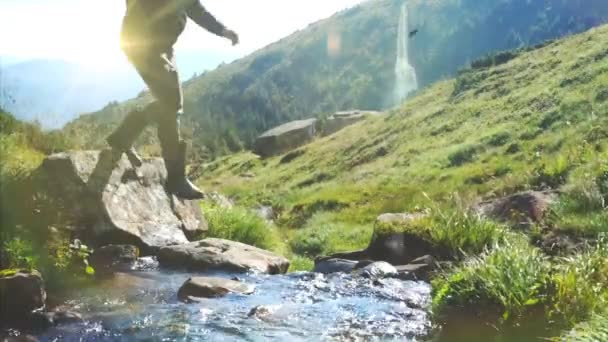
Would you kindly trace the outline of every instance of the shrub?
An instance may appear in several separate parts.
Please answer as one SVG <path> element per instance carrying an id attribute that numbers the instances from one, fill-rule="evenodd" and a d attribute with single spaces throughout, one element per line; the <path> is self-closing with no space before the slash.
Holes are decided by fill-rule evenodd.
<path id="1" fill-rule="evenodd" d="M 534 186 L 543 188 L 546 187 L 555 189 L 566 183 L 571 170 L 572 170 L 573 166 L 566 156 L 560 155 L 548 164 L 543 165 L 533 171 L 532 179 L 530 183 Z"/>
<path id="2" fill-rule="evenodd" d="M 238 207 L 230 209 L 226 208 L 211 206 L 203 206 L 203 211 L 207 220 L 209 225 L 209 229 L 206 236 L 209 237 L 219 238 L 236 241 L 255 246 L 260 248 L 272 250 L 278 247 L 278 238 L 276 230 L 268 224 L 265 220 L 246 209 Z"/>
<path id="3" fill-rule="evenodd" d="M 481 309 L 488 308 L 502 312 L 502 320 L 515 319 L 522 316 L 532 307 L 545 300 L 543 294 L 549 278 L 550 266 L 548 261 L 541 251 L 528 245 L 524 238 L 507 239 L 495 245 L 493 249 L 488 251 L 477 257 L 473 257 L 461 265 L 453 269 L 451 273 L 442 278 L 438 278 L 433 281 L 433 306 L 436 314 L 440 315 L 452 307 L 459 307 L 471 305 Z"/>
<path id="4" fill-rule="evenodd" d="M 492 146 L 498 147 L 507 144 L 510 140 L 512 135 L 508 132 L 501 132 L 495 134 L 491 136 L 487 139 L 487 143 Z"/>
<path id="5" fill-rule="evenodd" d="M 452 153 L 448 157 L 449 165 L 453 167 L 458 166 L 474 161 L 476 157 L 477 149 L 475 146 L 465 146 Z"/>

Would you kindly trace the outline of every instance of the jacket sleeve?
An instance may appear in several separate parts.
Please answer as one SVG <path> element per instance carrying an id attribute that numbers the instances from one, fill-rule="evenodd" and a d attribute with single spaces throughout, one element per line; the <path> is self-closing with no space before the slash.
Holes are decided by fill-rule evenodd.
<path id="1" fill-rule="evenodd" d="M 193 0 L 191 5 L 188 7 L 187 12 L 188 17 L 192 19 L 196 23 L 203 28 L 216 35 L 222 36 L 225 26 L 221 23 L 211 14 L 206 10 L 199 0 Z"/>

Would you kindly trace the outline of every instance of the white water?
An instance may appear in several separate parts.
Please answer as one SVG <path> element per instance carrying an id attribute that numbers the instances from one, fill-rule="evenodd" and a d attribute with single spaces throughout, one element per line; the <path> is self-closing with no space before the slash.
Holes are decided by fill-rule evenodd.
<path id="1" fill-rule="evenodd" d="M 397 57 L 395 67 L 394 103 L 397 104 L 401 103 L 410 93 L 418 89 L 418 84 L 415 70 L 409 61 L 408 49 L 409 41 L 408 18 L 408 10 L 406 4 L 404 3 L 401 9 L 401 13 L 399 22 L 397 48 Z"/>

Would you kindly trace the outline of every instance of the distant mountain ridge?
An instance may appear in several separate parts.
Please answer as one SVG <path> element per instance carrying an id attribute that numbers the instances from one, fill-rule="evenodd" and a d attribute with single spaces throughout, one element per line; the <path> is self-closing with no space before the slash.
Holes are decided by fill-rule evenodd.
<path id="1" fill-rule="evenodd" d="M 397 45 L 397 31 L 401 0 L 372 0 L 313 24 L 244 58 L 185 82 L 185 135 L 204 156 L 213 156 L 250 146 L 259 133 L 285 122 L 340 110 L 357 109 L 384 109 L 392 105 L 390 100 L 395 79 L 394 68 Z M 579 32 L 606 21 L 608 17 L 608 2 L 601 0 L 574 0 L 536 1 L 518 0 L 481 2 L 469 0 L 421 1 L 408 1 L 411 28 L 420 30 L 410 43 L 410 59 L 416 69 L 420 85 L 424 87 L 440 79 L 449 77 L 475 59 L 496 51 L 521 47 Z M 82 147 L 97 147 L 103 145 L 103 139 L 133 106 L 151 101 L 149 95 L 118 104 L 112 105 L 99 112 L 83 116 L 67 126 L 65 131 Z M 147 134 L 139 143 L 146 146 L 154 142 L 154 134 Z M 85 137 L 79 135 L 80 130 L 96 133 Z"/>
<path id="2" fill-rule="evenodd" d="M 59 128 L 84 113 L 100 110 L 111 102 L 124 101 L 135 96 L 145 89 L 145 85 L 131 66 L 125 60 L 123 64 L 96 68 L 64 60 L 50 59 L 39 59 L 20 61 L 14 58 L 0 57 L 3 62 L 0 73 L 1 77 L 0 105 L 21 120 L 39 122 L 43 128 Z M 207 54 L 196 52 L 185 52 L 178 54 L 177 60 L 185 80 L 207 69 L 213 68 L 231 56 Z"/>

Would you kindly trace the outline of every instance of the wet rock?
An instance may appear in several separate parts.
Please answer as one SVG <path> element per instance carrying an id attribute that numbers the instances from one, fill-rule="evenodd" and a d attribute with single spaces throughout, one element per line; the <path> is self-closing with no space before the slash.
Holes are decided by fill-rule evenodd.
<path id="1" fill-rule="evenodd" d="M 358 275 L 366 278 L 377 279 L 392 277 L 396 277 L 398 273 L 396 268 L 390 264 L 382 261 L 378 261 L 368 265 L 362 268 L 355 273 Z"/>
<path id="2" fill-rule="evenodd" d="M 251 317 L 263 320 L 267 319 L 275 313 L 277 307 L 260 305 L 251 309 L 248 314 L 248 317 Z"/>
<path id="3" fill-rule="evenodd" d="M 431 266 L 435 265 L 437 262 L 435 258 L 433 256 L 429 255 L 426 255 L 415 259 L 411 261 L 411 264 L 421 264 Z"/>
<path id="4" fill-rule="evenodd" d="M 516 228 L 527 229 L 532 225 L 543 221 L 550 207 L 556 200 L 557 194 L 552 191 L 529 191 L 479 203 L 474 208 L 479 214 L 499 221 L 508 223 Z"/>
<path id="5" fill-rule="evenodd" d="M 251 271 L 272 274 L 281 274 L 286 272 L 289 267 L 289 261 L 285 258 L 265 250 L 252 246 L 237 242 L 219 239 L 209 238 L 197 242 L 181 245 L 165 247 L 160 250 L 158 257 L 161 266 L 172 267 L 185 267 L 194 270 L 199 270 L 201 271 L 211 269 L 228 271 L 245 272 Z"/>
<path id="6" fill-rule="evenodd" d="M 4 275 L 0 275 L 0 322 L 14 321 L 18 321 L 30 315 L 32 311 L 45 308 L 46 295 L 44 283 L 42 276 L 38 271 L 28 271 L 20 270 L 18 271 L 4 271 Z"/>
<path id="7" fill-rule="evenodd" d="M 323 135 L 325 136 L 330 135 L 358 122 L 361 121 L 370 116 L 375 116 L 381 113 L 374 111 L 367 111 L 353 110 L 349 111 L 338 112 L 331 116 L 327 119 L 323 128 Z"/>
<path id="8" fill-rule="evenodd" d="M 309 142 L 313 139 L 316 133 L 316 119 L 309 119 L 305 120 L 299 120 L 290 122 L 274 128 L 262 134 L 256 139 L 254 147 L 254 152 L 262 157 L 267 157 L 280 154 L 292 150 Z"/>
<path id="9" fill-rule="evenodd" d="M 428 280 L 430 272 L 435 269 L 432 265 L 426 264 L 410 264 L 406 265 L 400 265 L 395 267 L 398 273 L 397 278 L 404 280 L 411 280 L 415 281 L 422 280 Z"/>
<path id="10" fill-rule="evenodd" d="M 327 259 L 325 260 L 315 260 L 315 266 L 313 272 L 325 274 L 338 273 L 338 272 L 349 273 L 354 270 L 356 265 L 357 265 L 357 261 L 342 259 Z"/>
<path id="11" fill-rule="evenodd" d="M 399 232 L 379 235 L 375 235 L 373 239 L 368 247 L 367 252 L 371 259 L 389 262 L 390 264 L 397 265 L 408 264 L 414 259 L 421 255 L 434 255 L 441 257 L 446 253 L 435 248 L 432 243 L 417 235 L 407 232 Z"/>
<path id="12" fill-rule="evenodd" d="M 69 311 L 54 311 L 50 312 L 44 313 L 51 325 L 54 326 L 76 323 L 82 322 L 83 320 L 82 316 L 78 313 Z"/>
<path id="13" fill-rule="evenodd" d="M 130 269 L 137 260 L 139 256 L 139 250 L 137 247 L 130 245 L 107 245 L 95 250 L 89 259 L 92 267 L 98 272 L 110 272 L 113 270 L 119 270 Z"/>
<path id="14" fill-rule="evenodd" d="M 195 277 L 187 280 L 178 291 L 178 299 L 185 302 L 189 302 L 194 301 L 198 298 L 211 298 L 222 297 L 228 294 L 233 293 L 247 295 L 252 294 L 256 290 L 254 286 L 231 280 L 222 278 L 200 277 Z"/>
<path id="15" fill-rule="evenodd" d="M 318 262 L 331 259 L 341 259 L 357 261 L 368 260 L 369 258 L 369 254 L 368 256 L 367 250 L 360 250 L 356 251 L 336 253 L 335 253 L 328 256 L 319 257 L 316 262 Z"/>
<path id="16" fill-rule="evenodd" d="M 188 236 L 199 235 L 207 229 L 206 224 L 197 201 L 183 201 L 165 192 L 166 173 L 163 161 L 159 159 L 146 160 L 142 166 L 134 170 L 125 155 L 117 161 L 110 150 L 100 151 L 81 151 L 61 153 L 47 157 L 36 173 L 40 186 L 41 197 L 48 198 L 60 210 L 62 220 L 72 222 L 86 230 L 83 234 L 91 234 L 99 244 L 119 244 L 123 243 L 134 244 L 147 250 L 154 250 L 167 245 L 188 243 Z"/>

